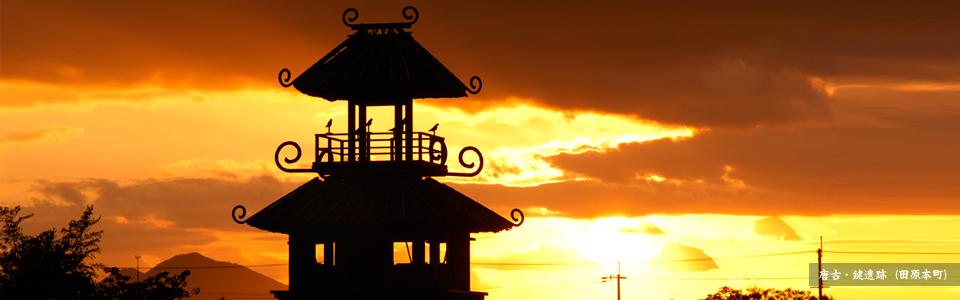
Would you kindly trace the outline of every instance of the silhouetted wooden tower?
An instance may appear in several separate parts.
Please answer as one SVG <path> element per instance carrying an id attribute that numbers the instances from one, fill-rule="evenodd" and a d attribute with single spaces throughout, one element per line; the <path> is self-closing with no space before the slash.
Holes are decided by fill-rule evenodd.
<path id="1" fill-rule="evenodd" d="M 245 220 L 246 209 L 239 205 L 233 209 L 233 220 L 264 230 L 287 234 L 289 238 L 289 291 L 272 291 L 280 300 L 301 299 L 483 299 L 486 293 L 470 291 L 470 233 L 505 231 L 523 223 L 523 213 L 516 209 L 511 212 L 513 223 L 453 189 L 430 178 L 438 176 L 476 176 L 483 168 L 483 157 L 475 147 L 465 147 L 459 154 L 460 165 L 473 171 L 469 173 L 449 172 L 446 166 L 447 150 L 444 138 L 435 134 L 436 124 L 430 133 L 413 131 L 413 98 L 453 98 L 479 92 L 481 83 L 478 77 L 471 78 L 469 89 L 405 31 L 419 19 L 417 9 L 407 6 L 402 12 L 408 23 L 351 24 L 359 15 L 355 9 L 345 10 L 342 21 L 356 32 L 293 81 L 287 68 L 279 73 L 280 84 L 286 87 L 292 85 L 302 93 L 331 101 L 346 100 L 348 107 L 347 133 L 332 133 L 327 122 L 327 133 L 315 134 L 314 161 L 311 168 L 287 168 L 301 158 L 301 148 L 295 141 L 282 143 L 275 154 L 276 165 L 285 172 L 316 172 L 318 176 Z M 394 129 L 388 132 L 370 132 L 366 114 L 369 106 L 394 106 Z M 409 263 L 394 263 L 394 246 L 397 242 L 409 247 Z M 297 155 L 280 162 L 280 150 L 292 145 Z M 465 163 L 464 154 L 469 151 L 477 155 L 478 163 Z M 318 250 L 322 252 L 322 263 L 317 260 Z"/>

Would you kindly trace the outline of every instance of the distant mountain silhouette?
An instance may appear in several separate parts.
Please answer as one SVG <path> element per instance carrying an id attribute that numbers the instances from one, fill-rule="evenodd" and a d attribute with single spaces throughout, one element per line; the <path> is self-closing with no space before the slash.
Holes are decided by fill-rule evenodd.
<path id="1" fill-rule="evenodd" d="M 274 290 L 288 290 L 287 286 L 271 278 L 234 263 L 217 261 L 197 253 L 190 253 L 178 255 L 160 263 L 145 274 L 141 274 L 141 280 L 165 271 L 175 274 L 179 274 L 185 269 L 189 269 L 192 273 L 187 279 L 187 290 L 191 290 L 196 287 L 200 287 L 200 295 L 209 298 L 218 299 L 222 296 L 228 299 L 274 299 L 273 295 L 268 292 Z M 130 274 L 125 274 L 135 280 L 136 270 L 131 270 Z M 183 267 L 194 267 L 194 268 L 181 268 Z"/>

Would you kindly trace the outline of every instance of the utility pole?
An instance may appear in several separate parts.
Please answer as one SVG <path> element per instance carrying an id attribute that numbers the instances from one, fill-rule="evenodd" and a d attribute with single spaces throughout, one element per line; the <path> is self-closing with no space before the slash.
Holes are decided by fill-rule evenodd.
<path id="1" fill-rule="evenodd" d="M 133 256 L 137 259 L 137 282 L 139 282 L 140 281 L 139 276 L 140 272 L 139 265 L 139 261 L 140 257 L 138 254 Z"/>
<path id="2" fill-rule="evenodd" d="M 818 254 L 818 272 L 817 270 L 818 276 L 818 300 L 822 299 L 823 280 L 823 276 L 820 272 L 823 270 L 822 267 L 823 245 L 822 240 L 822 236 L 820 236 L 820 247 L 817 252 Z"/>
<path id="3" fill-rule="evenodd" d="M 623 279 L 627 279 L 627 277 L 621 276 L 620 262 L 618 262 L 618 272 L 616 276 L 612 275 L 605 276 L 601 278 L 603 282 L 607 282 L 608 280 L 613 281 L 611 280 L 616 279 L 617 283 L 617 299 L 620 300 L 621 295 L 620 288 L 620 280 Z"/>

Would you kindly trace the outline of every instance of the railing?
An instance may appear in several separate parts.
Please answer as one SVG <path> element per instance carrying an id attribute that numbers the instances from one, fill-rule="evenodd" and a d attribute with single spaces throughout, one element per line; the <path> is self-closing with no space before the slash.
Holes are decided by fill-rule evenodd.
<path id="1" fill-rule="evenodd" d="M 315 161 L 319 163 L 330 162 L 369 161 L 426 161 L 443 165 L 447 157 L 447 150 L 444 138 L 432 134 L 421 132 L 411 132 L 411 139 L 406 139 L 407 134 L 402 134 L 399 143 L 393 132 L 371 132 L 369 133 L 358 133 L 353 142 L 355 146 L 350 148 L 349 134 L 339 133 L 331 133 L 315 134 L 316 155 Z"/>

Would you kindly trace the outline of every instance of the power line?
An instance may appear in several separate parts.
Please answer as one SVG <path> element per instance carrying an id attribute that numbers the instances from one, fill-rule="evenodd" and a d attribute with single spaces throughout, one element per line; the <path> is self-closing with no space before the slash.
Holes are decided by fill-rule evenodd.
<path id="1" fill-rule="evenodd" d="M 136 276 L 138 284 L 140 281 L 140 276 L 139 276 L 141 272 L 140 273 L 139 261 L 141 257 L 139 254 L 133 256 L 136 258 L 137 267 L 136 268 L 137 272 Z"/>
<path id="2" fill-rule="evenodd" d="M 205 292 L 201 291 L 200 294 L 190 296 L 190 299 L 196 298 L 203 299 L 220 299 L 224 298 L 231 299 L 265 299 L 263 300 L 272 299 L 276 297 L 273 295 L 268 293 L 256 294 L 231 294 L 217 293 Z"/>
<path id="3" fill-rule="evenodd" d="M 763 257 L 778 256 L 800 254 L 808 254 L 813 251 L 798 251 L 796 252 L 773 253 L 771 254 L 747 255 L 743 256 L 719 257 L 706 258 L 692 259 L 672 260 L 654 261 L 648 261 L 648 263 L 669 262 L 699 261 L 725 259 L 737 259 L 746 258 Z"/>
<path id="4" fill-rule="evenodd" d="M 616 278 L 617 284 L 617 300 L 621 300 L 621 282 L 619 282 L 623 279 L 629 279 L 626 277 L 621 275 L 621 269 L 619 261 L 618 264 L 618 272 L 614 278 L 614 275 L 609 275 L 602 278 L 603 282 L 611 281 Z"/>
<path id="5" fill-rule="evenodd" d="M 672 277 L 633 277 L 634 279 L 657 280 L 795 280 L 802 279 L 806 280 L 810 277 L 745 277 L 741 278 L 721 277 L 696 277 L 690 278 Z"/>
<path id="6" fill-rule="evenodd" d="M 601 263 L 597 262 L 587 263 L 482 263 L 484 262 L 473 263 L 472 261 L 471 265 L 493 265 L 516 266 L 545 266 L 568 265 L 585 265 L 608 264 L 613 264 L 611 263 Z"/>
<path id="7" fill-rule="evenodd" d="M 494 288 L 486 287 L 475 287 L 476 290 L 493 291 L 517 290 L 524 289 L 537 288 L 556 287 L 560 287 L 576 285 L 591 283 L 599 283 L 602 281 L 599 279 L 583 279 L 579 280 L 573 280 L 561 281 L 546 283 L 542 283 L 530 285 L 507 287 Z"/>
<path id="8" fill-rule="evenodd" d="M 277 264 L 273 264 L 251 265 L 242 265 L 220 266 L 201 266 L 179 267 L 154 267 L 150 270 L 157 269 L 157 270 L 164 269 L 211 269 L 234 268 L 241 268 L 262 267 L 285 266 L 290 264 L 288 263 L 281 263 Z M 129 268 L 128 266 L 123 268 Z"/>
<path id="9" fill-rule="evenodd" d="M 764 257 L 779 256 L 799 254 L 808 254 L 816 251 L 799 251 L 795 252 L 790 252 L 750 255 L 740 256 L 718 257 L 699 258 L 689 259 L 663 260 L 639 262 L 622 262 L 626 264 L 665 263 L 702 261 Z M 482 262 L 472 262 L 471 265 L 488 266 L 553 266 L 576 265 L 610 265 L 618 263 L 616 262 L 594 262 L 572 263 L 504 263 Z M 825 253 L 848 254 L 866 254 L 889 255 L 960 255 L 960 252 L 877 252 L 855 251 L 822 251 Z M 248 268 L 259 267 L 267 267 L 286 266 L 290 263 L 279 263 L 275 264 L 243 265 L 217 266 L 203 266 L 181 267 L 155 267 L 150 269 L 208 269 L 231 268 L 239 268 L 244 267 Z M 124 268 L 136 268 L 134 267 L 121 267 Z"/>
<path id="10" fill-rule="evenodd" d="M 809 276 L 801 277 L 749 277 L 741 278 L 719 277 L 698 277 L 690 278 L 668 277 L 633 277 L 634 279 L 649 280 L 672 280 L 689 281 L 712 280 L 809 280 Z M 801 254 L 808 254 L 815 251 L 798 251 L 796 252 L 790 252 L 737 256 L 671 260 L 667 260 L 640 262 L 627 262 L 630 263 L 659 263 L 700 261 L 765 257 L 788 255 Z M 859 254 L 888 254 L 921 255 L 960 255 L 960 253 L 952 252 L 879 252 L 847 251 L 822 251 L 821 247 L 822 253 Z M 535 285 L 503 288 L 488 290 L 490 291 L 496 291 L 535 288 L 542 288 L 573 285 L 577 284 L 592 283 L 597 282 L 593 280 L 570 281 L 565 284 L 561 282 L 544 285 Z M 470 263 L 473 265 L 504 265 L 527 266 L 579 265 L 612 264 L 610 263 L 592 262 L 594 263 Z M 476 288 L 479 290 L 485 290 L 482 288 Z"/>
<path id="11" fill-rule="evenodd" d="M 234 295 L 272 295 L 271 293 L 267 292 L 237 292 L 215 291 L 209 291 L 201 290 L 201 294 L 213 294 L 229 296 Z"/>
<path id="12" fill-rule="evenodd" d="M 844 299 L 904 299 L 904 297 L 903 296 L 895 297 L 864 297 L 862 298 L 854 296 L 854 298 L 852 298 L 845 296 Z M 928 297 L 918 298 L 912 298 L 917 300 L 926 299 L 957 299 L 957 297 L 956 296 L 934 297 L 926 296 Z M 910 297 L 915 297 L 915 295 L 910 295 Z"/>
<path id="13" fill-rule="evenodd" d="M 657 263 L 680 262 L 705 261 L 715 260 L 732 259 L 778 256 L 800 254 L 808 254 L 813 251 L 798 251 L 796 252 L 789 252 L 741 256 L 721 257 L 714 257 L 687 259 L 663 260 L 640 262 L 622 262 L 628 264 Z M 602 262 L 580 263 L 488 263 L 479 262 L 470 264 L 475 265 L 509 265 L 532 266 L 570 265 L 593 265 L 597 264 L 608 265 L 616 264 L 619 262 Z"/>
<path id="14" fill-rule="evenodd" d="M 717 260 L 750 258 L 778 256 L 800 254 L 804 254 L 815 253 L 815 251 L 798 251 L 796 252 L 789 252 L 765 254 L 739 256 L 721 257 L 696 258 L 692 259 L 661 260 L 641 262 L 622 262 L 628 264 L 659 263 L 684 262 Z M 893 255 L 897 254 L 912 255 L 960 255 L 960 252 L 873 252 L 851 251 L 822 251 L 826 253 L 851 254 L 889 254 Z M 616 262 L 602 262 L 580 263 L 487 263 L 479 262 L 470 264 L 475 265 L 507 265 L 530 266 L 574 265 L 596 265 L 594 264 L 609 265 L 616 264 Z"/>
<path id="15" fill-rule="evenodd" d="M 560 287 L 590 283 L 599 283 L 603 282 L 595 279 L 587 279 L 583 280 L 576 280 L 562 281 L 547 283 L 509 287 L 494 288 L 488 287 L 475 287 L 476 290 L 491 291 L 520 290 L 519 289 L 539 288 Z M 808 280 L 808 277 L 749 277 L 741 278 L 719 277 L 703 277 L 691 278 L 669 277 L 630 277 L 634 279 L 653 280 L 675 280 L 688 281 L 711 280 Z"/>
<path id="16" fill-rule="evenodd" d="M 820 239 L 820 248 L 817 249 L 818 266 L 818 270 L 822 270 L 823 244 L 823 238 L 821 234 Z M 818 298 L 816 299 L 823 299 L 822 295 L 823 287 L 823 276 L 818 276 Z"/>
<path id="17" fill-rule="evenodd" d="M 850 254 L 889 254 L 893 255 L 898 254 L 923 255 L 960 255 L 960 252 L 871 252 L 849 251 L 822 251 L 826 253 Z"/>

